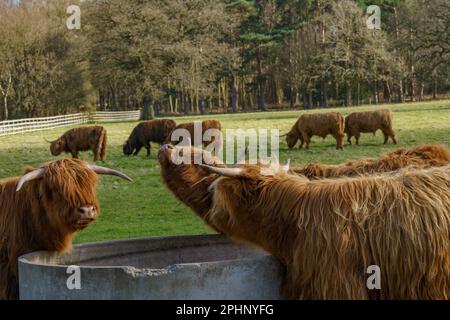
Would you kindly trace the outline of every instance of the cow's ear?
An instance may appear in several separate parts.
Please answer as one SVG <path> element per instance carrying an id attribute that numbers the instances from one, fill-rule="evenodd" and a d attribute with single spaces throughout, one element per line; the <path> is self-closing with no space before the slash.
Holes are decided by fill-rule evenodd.
<path id="1" fill-rule="evenodd" d="M 210 173 L 213 173 L 229 177 L 235 177 L 240 176 L 244 172 L 244 168 L 235 168 L 219 167 L 215 167 L 207 165 L 202 164 L 198 165 L 200 166 Z"/>

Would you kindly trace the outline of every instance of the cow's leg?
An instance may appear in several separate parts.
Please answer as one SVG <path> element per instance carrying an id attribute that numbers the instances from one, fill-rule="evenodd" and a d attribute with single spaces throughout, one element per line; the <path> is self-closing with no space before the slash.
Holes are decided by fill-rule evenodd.
<path id="1" fill-rule="evenodd" d="M 334 137 L 336 140 L 336 149 L 339 150 L 343 150 L 343 140 L 345 136 L 346 135 L 341 134 L 337 133 L 339 134 L 334 135 Z"/>
<path id="2" fill-rule="evenodd" d="M 392 140 L 393 143 L 396 144 L 397 144 L 397 142 L 395 132 L 394 130 L 390 130 L 389 135 Z"/>
<path id="3" fill-rule="evenodd" d="M 78 151 L 77 150 L 73 150 L 71 151 L 72 157 L 72 158 L 77 159 L 78 159 Z"/>
<path id="4" fill-rule="evenodd" d="M 309 149 L 310 138 L 308 134 L 304 132 L 302 132 L 300 136 L 301 140 L 302 146 L 305 145 L 305 148 L 308 149 Z"/>
<path id="5" fill-rule="evenodd" d="M 356 132 L 354 136 L 355 136 L 355 142 L 356 140 L 355 144 L 358 145 L 359 145 L 360 133 L 361 132 Z"/>
<path id="6" fill-rule="evenodd" d="M 300 135 L 299 140 L 300 140 L 299 149 L 302 149 L 304 145 L 305 141 L 302 135 Z"/>
<path id="7" fill-rule="evenodd" d="M 351 133 L 347 133 L 347 140 L 350 145 L 352 145 L 352 141 L 351 140 L 352 136 Z"/>
<path id="8" fill-rule="evenodd" d="M 311 141 L 311 137 L 309 136 L 307 136 L 306 139 L 306 144 L 305 148 L 308 149 L 309 149 L 309 145 Z"/>
<path id="9" fill-rule="evenodd" d="M 147 157 L 150 157 L 151 151 L 150 152 L 151 146 L 150 142 L 146 144 L 145 147 L 147 151 Z"/>
<path id="10" fill-rule="evenodd" d="M 133 154 L 135 156 L 137 156 L 139 153 L 142 147 L 143 146 L 139 146 L 139 148 L 138 146 Z"/>
<path id="11" fill-rule="evenodd" d="M 384 144 L 387 144 L 389 138 L 389 134 L 387 132 L 383 131 L 384 139 Z"/>

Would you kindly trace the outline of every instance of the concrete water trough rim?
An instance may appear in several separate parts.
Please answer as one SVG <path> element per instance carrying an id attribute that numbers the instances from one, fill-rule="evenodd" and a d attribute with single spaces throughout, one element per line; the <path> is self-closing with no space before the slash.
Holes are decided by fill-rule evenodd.
<path id="1" fill-rule="evenodd" d="M 28 253 L 21 256 L 18 259 L 19 264 L 24 264 L 57 268 L 62 268 L 66 269 L 70 266 L 77 266 L 81 269 L 123 269 L 126 271 L 132 269 L 138 272 L 153 271 L 173 271 L 182 267 L 197 266 L 201 264 L 216 264 L 214 265 L 226 264 L 232 261 L 238 261 L 245 262 L 273 257 L 268 253 L 257 247 L 242 243 L 235 242 L 221 234 L 199 234 L 195 235 L 183 235 L 169 236 L 147 237 L 141 237 L 125 239 L 109 240 L 104 240 L 96 242 L 90 242 L 75 244 L 70 252 L 62 253 L 41 250 Z M 83 249 L 96 248 L 100 246 L 111 247 L 123 244 L 137 243 L 148 244 L 149 240 L 155 241 L 176 240 L 182 242 L 186 240 L 196 240 L 201 241 L 207 240 L 211 241 L 211 245 L 221 244 L 251 247 L 262 254 L 248 257 L 240 257 L 231 259 L 211 260 L 199 262 L 187 262 L 173 263 L 160 268 L 140 268 L 129 265 L 92 265 L 84 262 L 80 265 L 75 263 L 55 263 L 43 261 L 42 256 L 50 260 L 65 257 L 70 257 L 78 250 Z M 109 257 L 143 253 L 149 251 L 144 248 L 140 248 L 139 250 L 129 251 L 119 254 L 115 253 L 96 256 L 97 259 L 107 258 Z M 193 245 L 200 247 L 206 244 Z M 177 247 L 170 247 L 174 249 Z"/>
<path id="2" fill-rule="evenodd" d="M 45 251 L 36 251 L 19 257 L 19 287 L 21 299 L 108 299 L 126 300 L 131 299 L 215 299 L 219 300 L 240 299 L 277 299 L 281 297 L 279 291 L 283 269 L 278 259 L 257 247 L 242 243 L 237 243 L 220 234 L 194 235 L 138 238 L 95 242 L 75 245 L 71 253 L 61 254 Z M 68 285 L 70 279 L 83 279 L 81 287 L 77 288 Z M 80 272 L 76 274 L 76 269 L 68 269 L 74 265 Z"/>

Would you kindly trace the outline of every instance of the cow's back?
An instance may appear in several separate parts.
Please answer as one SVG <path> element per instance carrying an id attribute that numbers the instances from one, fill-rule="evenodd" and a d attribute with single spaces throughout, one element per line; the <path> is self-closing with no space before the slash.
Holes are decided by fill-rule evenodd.
<path id="1" fill-rule="evenodd" d="M 392 119 L 392 114 L 390 110 L 383 109 L 383 110 L 370 111 L 362 112 L 356 112 L 349 114 L 346 118 L 346 131 L 348 132 L 355 131 L 360 132 L 373 133 L 377 131 L 378 129 L 389 128 L 391 127 Z"/>
<path id="2" fill-rule="evenodd" d="M 324 113 L 303 114 L 299 119 L 297 123 L 297 127 L 300 132 L 305 132 L 311 136 L 316 135 L 322 137 L 324 137 L 329 134 L 342 134 L 344 130 L 344 118 L 340 113 L 336 112 L 328 112 Z"/>
<path id="3" fill-rule="evenodd" d="M 102 134 L 105 129 L 101 126 L 92 126 L 88 127 L 75 128 L 68 131 L 62 136 L 65 138 L 66 144 L 66 151 L 69 152 L 72 150 L 83 151 L 91 150 L 91 146 L 97 143 L 99 138 Z"/>

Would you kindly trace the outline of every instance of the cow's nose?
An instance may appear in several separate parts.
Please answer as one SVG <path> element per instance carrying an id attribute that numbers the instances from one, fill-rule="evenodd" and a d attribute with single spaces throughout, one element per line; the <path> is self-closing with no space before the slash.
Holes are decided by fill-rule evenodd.
<path id="1" fill-rule="evenodd" d="M 84 217 L 88 218 L 93 219 L 96 217 L 96 210 L 94 206 L 84 206 L 80 208 L 79 207 L 79 211 L 83 216 Z"/>
<path id="2" fill-rule="evenodd" d="M 165 145 L 161 146 L 160 150 L 162 151 L 166 151 L 174 148 L 173 145 L 169 144 L 163 144 Z"/>

